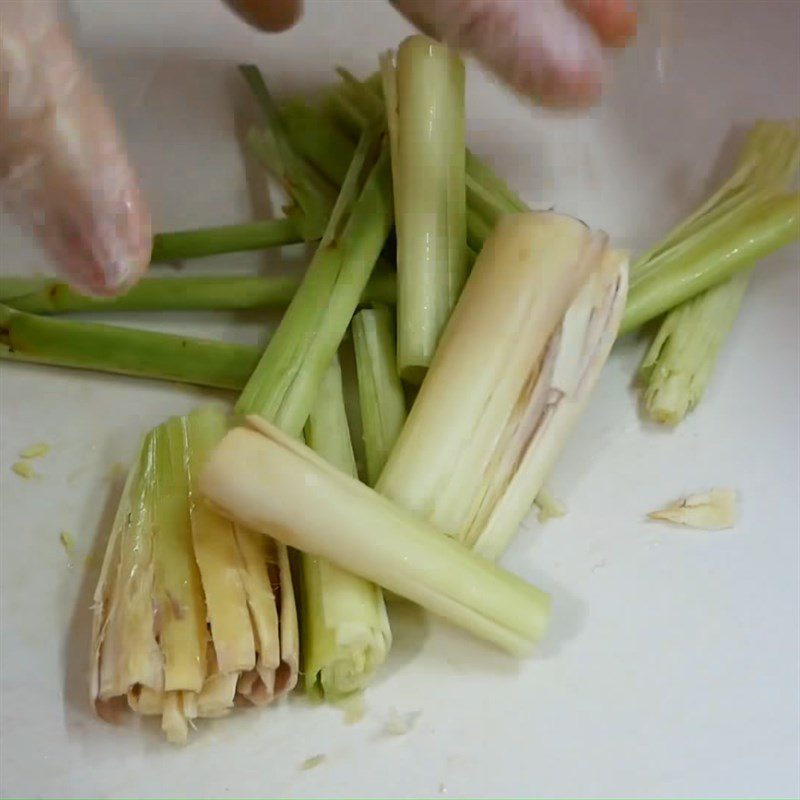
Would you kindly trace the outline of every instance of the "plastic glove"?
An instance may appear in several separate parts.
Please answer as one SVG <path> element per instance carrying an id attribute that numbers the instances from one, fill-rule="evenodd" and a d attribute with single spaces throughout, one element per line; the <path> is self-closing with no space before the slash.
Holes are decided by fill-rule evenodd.
<path id="1" fill-rule="evenodd" d="M 0 192 L 6 205 L 32 227 L 62 273 L 75 287 L 96 295 L 114 295 L 131 287 L 148 267 L 152 241 L 150 218 L 115 123 L 59 22 L 55 0 L 0 0 Z M 602 46 L 624 44 L 635 32 L 636 18 L 627 0 L 394 0 L 394 5 L 424 32 L 474 53 L 514 89 L 549 105 L 583 105 L 596 101 L 601 88 L 603 64 Z M 291 26 L 301 14 L 301 0 L 224 0 L 244 19 L 263 30 L 278 31 Z"/>

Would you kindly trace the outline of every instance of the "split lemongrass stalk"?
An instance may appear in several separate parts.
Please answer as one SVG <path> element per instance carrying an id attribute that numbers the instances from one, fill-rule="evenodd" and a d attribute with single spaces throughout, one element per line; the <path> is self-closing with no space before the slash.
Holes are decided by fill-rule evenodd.
<path id="1" fill-rule="evenodd" d="M 298 243 L 308 239 L 312 232 L 305 224 L 299 214 L 280 219 L 275 219 L 190 230 L 157 233 L 153 238 L 153 245 L 151 255 L 151 263 L 168 262 L 228 253 L 265 249 Z M 321 237 L 322 229 L 318 228 L 317 238 Z"/>
<path id="2" fill-rule="evenodd" d="M 614 341 L 624 305 L 627 280 L 627 258 L 608 247 L 606 234 L 591 232 L 581 221 L 551 212 L 534 212 L 503 217 L 482 249 L 404 427 L 376 486 L 378 491 L 485 556 L 494 558 L 503 552 L 533 502 L 584 407 Z"/>
<path id="3" fill-rule="evenodd" d="M 257 417 L 249 417 L 249 426 L 231 430 L 213 454 L 201 478 L 201 491 L 224 515 L 266 532 L 274 531 L 285 543 L 311 555 L 325 558 L 416 603 L 515 654 L 525 654 L 544 633 L 550 606 L 547 595 L 438 532 L 432 526 L 331 465 L 301 443 Z"/>
<path id="4" fill-rule="evenodd" d="M 407 416 L 404 392 L 397 370 L 394 319 L 390 310 L 383 306 L 359 311 L 353 319 L 351 326 L 353 337 L 357 375 L 358 394 L 366 460 L 367 481 L 369 485 L 374 486 L 399 435 Z"/>
<path id="5" fill-rule="evenodd" d="M 240 389 L 246 382 L 258 363 L 259 349 L 254 347 L 100 324 L 48 318 L 26 313 L 0 305 L 0 360 L 18 361 L 144 377 L 225 389 Z"/>
<path id="6" fill-rule="evenodd" d="M 429 365 L 443 329 L 464 285 L 468 270 L 466 231 L 464 86 L 464 66 L 456 52 L 426 36 L 413 36 L 402 43 L 396 54 L 396 68 L 388 57 L 383 60 L 384 93 L 391 144 L 397 247 L 398 370 L 404 379 L 419 384 Z"/>
<path id="7" fill-rule="evenodd" d="M 365 688 L 387 656 L 391 645 L 391 632 L 381 589 L 369 581 L 355 575 L 319 555 L 301 553 L 302 569 L 303 672 L 307 691 L 330 700 L 336 700 Z M 341 370 L 335 357 L 326 374 L 305 428 L 305 436 L 307 444 L 330 465 L 355 478 L 357 474 L 345 409 Z"/>
<path id="8" fill-rule="evenodd" d="M 750 270 L 745 270 L 728 280 L 696 296 L 671 310 L 662 322 L 640 369 L 639 377 L 643 387 L 643 406 L 649 416 L 662 423 L 676 424 L 700 401 L 714 367 L 717 354 L 737 316 L 749 282 Z M 733 176 L 699 210 L 667 237 L 666 241 L 637 262 L 639 268 L 644 274 L 661 260 L 666 260 L 672 249 L 679 250 L 710 226 L 727 217 L 735 219 L 749 207 L 757 208 L 771 196 L 784 192 L 793 180 L 800 162 L 800 137 L 797 124 L 774 121 L 760 121 L 749 132 Z"/>
<path id="9" fill-rule="evenodd" d="M 632 267 L 628 305 L 622 325 L 622 331 L 631 330 L 701 292 L 724 281 L 737 272 L 755 264 L 758 260 L 800 237 L 800 193 L 786 193 L 800 160 L 797 122 L 760 121 L 749 133 L 734 173 L 718 191 L 653 249 L 639 258 Z"/>
<path id="10" fill-rule="evenodd" d="M 316 397 L 317 391 L 346 331 L 389 233 L 392 222 L 391 180 L 388 153 L 382 145 L 380 129 L 370 128 L 362 136 L 325 233 L 302 282 L 237 404 L 239 413 L 256 413 L 274 422 L 292 435 L 300 436 Z"/>
<path id="11" fill-rule="evenodd" d="M 196 488 L 197 472 L 226 429 L 224 411 L 209 407 L 184 418 L 174 417 L 145 436 L 138 461 L 128 477 L 109 539 L 94 600 L 92 651 L 91 698 L 99 713 L 106 715 L 120 699 L 141 714 L 161 714 L 163 731 L 171 742 L 183 743 L 194 718 L 222 716 L 233 708 L 236 692 L 257 700 L 241 690 L 252 672 L 264 677 L 271 693 L 290 688 L 297 675 L 296 632 L 293 651 L 281 652 L 276 606 L 269 575 L 268 538 L 245 530 L 258 557 L 251 565 L 234 524 L 198 501 Z M 275 580 L 293 601 L 288 563 L 283 570 L 275 570 Z"/>
<path id="12" fill-rule="evenodd" d="M 277 107 L 272 99 L 259 69 L 253 65 L 240 65 L 239 70 L 255 97 L 262 113 L 265 127 L 252 129 L 248 135 L 248 141 L 253 151 L 263 164 L 279 178 L 285 189 L 302 213 L 297 219 L 306 240 L 318 239 L 324 231 L 336 198 L 336 189 L 321 176 L 293 146 Z"/>
<path id="13" fill-rule="evenodd" d="M 734 323 L 744 298 L 751 274 L 748 270 L 715 287 L 700 294 L 672 310 L 661 324 L 640 367 L 638 377 L 643 386 L 642 402 L 646 413 L 657 422 L 674 425 L 680 422 L 701 400 L 714 368 L 717 354 Z"/>
<path id="14" fill-rule="evenodd" d="M 65 283 L 45 278 L 0 277 L 0 302 L 22 311 L 39 314 L 59 314 L 71 312 L 104 311 L 225 310 L 237 310 L 267 308 L 282 308 L 288 305 L 303 280 L 303 276 L 299 274 L 290 276 L 202 276 L 145 278 L 123 295 L 113 298 L 99 298 L 82 295 Z M 396 293 L 396 281 L 393 273 L 376 271 L 365 288 L 360 302 L 394 304 Z"/>

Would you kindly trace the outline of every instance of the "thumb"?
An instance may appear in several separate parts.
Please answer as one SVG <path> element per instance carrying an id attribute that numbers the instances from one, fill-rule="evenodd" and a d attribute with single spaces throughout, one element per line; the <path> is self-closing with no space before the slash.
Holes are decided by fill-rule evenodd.
<path id="1" fill-rule="evenodd" d="M 113 295 L 134 284 L 150 262 L 151 227 L 148 213 L 112 117 L 60 25 L 52 3 L 33 0 L 0 3 L 0 190 L 5 204 L 32 228 L 61 271 L 74 286 L 97 295 Z"/>

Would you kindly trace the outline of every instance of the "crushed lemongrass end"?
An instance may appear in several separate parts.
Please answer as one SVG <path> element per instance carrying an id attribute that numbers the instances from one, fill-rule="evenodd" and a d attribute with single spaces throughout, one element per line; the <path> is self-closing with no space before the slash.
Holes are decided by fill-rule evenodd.
<path id="1" fill-rule="evenodd" d="M 689 495 L 664 508 L 647 514 L 650 519 L 666 521 L 701 530 L 720 530 L 734 527 L 738 517 L 738 505 L 735 491 L 728 488 L 714 488 L 707 492 Z"/>

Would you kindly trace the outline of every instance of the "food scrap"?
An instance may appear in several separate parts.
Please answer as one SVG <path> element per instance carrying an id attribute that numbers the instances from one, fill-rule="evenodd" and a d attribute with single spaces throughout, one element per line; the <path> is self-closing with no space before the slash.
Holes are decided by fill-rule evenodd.
<path id="1" fill-rule="evenodd" d="M 20 452 L 20 457 L 23 459 L 32 459 L 44 457 L 50 452 L 50 446 L 45 443 L 40 442 L 27 447 Z"/>
<path id="2" fill-rule="evenodd" d="M 27 480 L 34 479 L 42 476 L 37 472 L 34 469 L 28 461 L 23 460 L 14 463 L 11 468 L 14 473 Z"/>
<path id="3" fill-rule="evenodd" d="M 734 490 L 726 488 L 714 488 L 708 492 L 689 495 L 662 509 L 648 513 L 650 519 L 667 521 L 697 529 L 708 530 L 719 530 L 733 527 L 737 521 L 738 513 L 736 494 Z"/>

